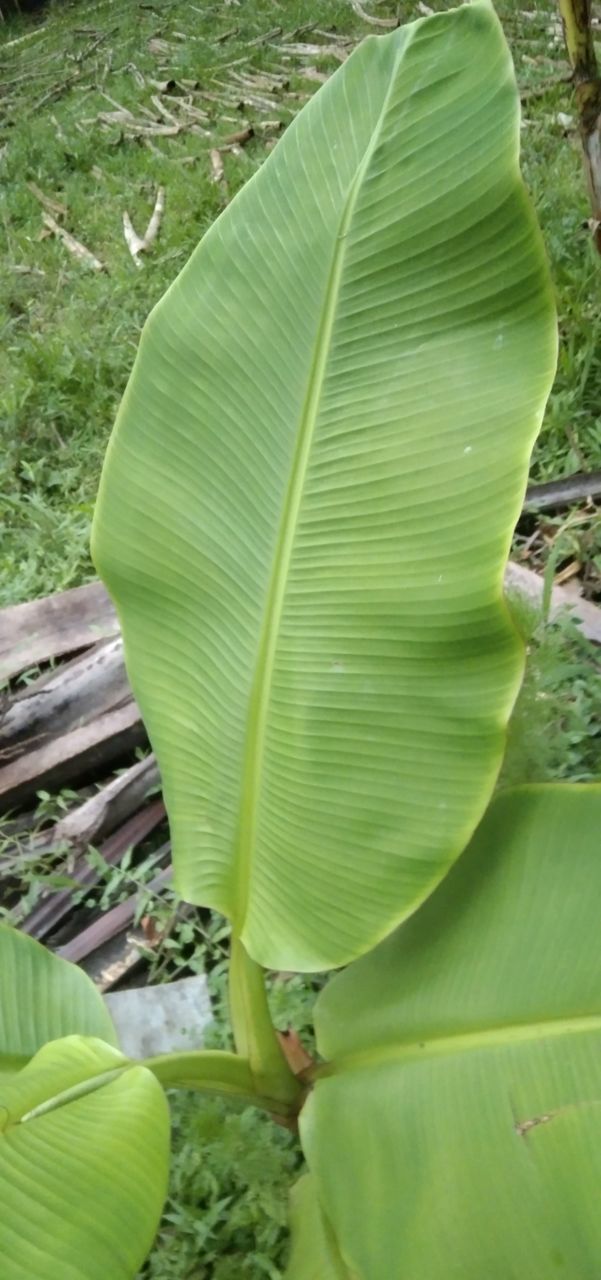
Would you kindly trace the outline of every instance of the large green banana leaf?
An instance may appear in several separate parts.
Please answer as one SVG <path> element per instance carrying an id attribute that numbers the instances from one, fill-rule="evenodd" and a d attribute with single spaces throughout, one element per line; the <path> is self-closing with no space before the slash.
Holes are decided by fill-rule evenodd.
<path id="1" fill-rule="evenodd" d="M 493 9 L 481 1 L 365 41 L 299 115 L 264 166 L 217 221 L 147 323 L 107 456 L 95 521 L 93 555 L 122 619 L 129 671 L 162 771 L 179 893 L 226 913 L 254 959 L 269 966 L 308 970 L 338 965 L 366 951 L 424 899 L 465 845 L 487 804 L 501 760 L 505 727 L 521 676 L 523 654 L 502 602 L 502 572 L 555 362 L 553 309 L 540 239 L 518 172 L 518 99 L 509 54 Z"/>
<path id="2" fill-rule="evenodd" d="M 292 1250 L 286 1274 L 286 1280 L 354 1280 L 342 1262 L 331 1228 L 326 1221 L 316 1195 L 312 1177 L 304 1174 L 292 1188 L 291 1199 L 290 1222 L 292 1233 Z"/>
<path id="3" fill-rule="evenodd" d="M 97 1037 L 112 1045 L 117 1043 L 115 1030 L 103 1000 L 91 981 L 83 971 L 54 955 L 38 943 L 6 925 L 0 925 L 0 1081 L 20 1067 L 49 1041 L 75 1033 Z"/>
<path id="4" fill-rule="evenodd" d="M 117 1049 L 98 1040 L 72 1036 L 46 1044 L 10 1081 L 0 1080 L 0 1273 L 3 1280 L 133 1280 L 152 1243 L 166 1193 L 169 1153 L 169 1117 L 164 1091 L 149 1069 L 129 1063 Z"/>
<path id="5" fill-rule="evenodd" d="M 370 955 L 336 977 L 317 1001 L 318 1047 L 330 1062 L 301 1116 L 301 1134 L 317 1194 L 346 1264 L 356 1280 L 598 1280 L 601 1270 L 601 786 L 532 786 L 495 800 L 468 850 L 424 907 Z"/>

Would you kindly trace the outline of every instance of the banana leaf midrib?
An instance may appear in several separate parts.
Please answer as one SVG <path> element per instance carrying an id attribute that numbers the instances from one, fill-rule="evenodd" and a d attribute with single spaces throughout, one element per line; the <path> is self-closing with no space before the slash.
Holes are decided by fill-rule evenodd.
<path id="1" fill-rule="evenodd" d="M 399 50 L 390 74 L 390 79 L 379 116 L 346 198 L 342 211 L 308 378 L 307 389 L 297 431 L 297 438 L 272 565 L 249 705 L 245 743 L 239 822 L 232 879 L 236 887 L 236 910 L 232 918 L 235 934 L 242 934 L 249 899 L 269 700 L 287 578 L 306 474 L 330 349 L 346 252 L 348 232 L 364 176 L 377 143 L 387 111 L 399 66 L 413 38 L 413 29 Z"/>
<path id="2" fill-rule="evenodd" d="M 115 1080 L 132 1067 L 140 1064 L 125 1061 L 121 1064 L 108 1070 L 95 1073 L 70 1085 L 64 1089 L 58 1091 L 28 1110 L 23 1111 L 19 1107 L 15 1114 L 4 1107 L 5 1117 L 4 1123 L 0 1122 L 0 1133 L 5 1133 L 16 1125 L 28 1123 L 101 1089 Z"/>
<path id="3" fill-rule="evenodd" d="M 317 1070 L 315 1075 L 317 1079 L 382 1065 L 386 1063 L 424 1060 L 474 1051 L 498 1048 L 546 1039 L 601 1031 L 601 1013 L 511 1024 L 495 1025 L 468 1032 L 460 1031 L 444 1036 L 393 1044 L 383 1044 L 353 1053 L 336 1055 Z"/>

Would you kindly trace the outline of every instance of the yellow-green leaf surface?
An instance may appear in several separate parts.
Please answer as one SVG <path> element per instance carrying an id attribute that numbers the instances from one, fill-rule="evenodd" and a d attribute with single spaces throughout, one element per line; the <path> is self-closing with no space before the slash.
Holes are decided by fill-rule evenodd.
<path id="1" fill-rule="evenodd" d="M 166 1193 L 169 1153 L 169 1119 L 165 1094 L 152 1073 L 143 1066 L 132 1065 L 116 1049 L 97 1040 L 74 1036 L 49 1043 L 9 1082 L 0 1081 L 0 1272 L 3 1280 L 133 1280 L 152 1243 Z"/>
<path id="2" fill-rule="evenodd" d="M 5 925 L 0 925 L 0 1079 L 21 1066 L 47 1042 L 75 1033 L 97 1037 L 112 1045 L 117 1043 L 115 1030 L 103 1000 L 91 981 L 82 970 L 56 956 L 34 940 Z"/>
<path id="3" fill-rule="evenodd" d="M 301 1116 L 301 1135 L 322 1209 L 331 1224 L 342 1258 L 358 1280 L 598 1280 L 601 1270 L 601 949 L 599 942 L 601 786 L 544 786 L 520 789 L 495 800 L 466 853 L 423 908 L 377 949 L 333 980 L 317 1002 L 318 1046 L 330 1063 Z"/>
<path id="4" fill-rule="evenodd" d="M 225 912 L 254 959 L 268 966 L 308 970 L 338 965 L 370 948 L 427 895 L 465 845 L 485 807 L 500 763 L 506 723 L 522 670 L 522 651 L 502 603 L 502 572 L 555 362 L 555 326 L 542 245 L 518 172 L 518 99 L 509 54 L 493 9 L 480 2 L 365 41 L 301 113 L 258 173 L 218 220 L 148 321 L 108 451 L 95 520 L 93 553 L 122 619 L 129 672 L 160 764 L 173 840 L 177 887 L 182 896 Z"/>
<path id="5" fill-rule="evenodd" d="M 341 1261 L 334 1238 L 316 1197 L 311 1175 L 303 1175 L 294 1186 L 291 1193 L 291 1208 L 292 1250 L 284 1280 L 354 1280 Z"/>

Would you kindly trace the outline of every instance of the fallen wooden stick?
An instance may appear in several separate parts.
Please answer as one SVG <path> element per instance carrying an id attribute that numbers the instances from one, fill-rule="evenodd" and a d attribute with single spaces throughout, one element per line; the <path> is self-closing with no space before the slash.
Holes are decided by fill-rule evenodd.
<path id="1" fill-rule="evenodd" d="M 123 215 L 123 231 L 127 247 L 135 263 L 136 267 L 141 268 L 141 264 L 138 257 L 140 251 L 144 249 L 144 240 L 138 236 L 134 229 L 128 212 L 124 210 Z"/>
<path id="2" fill-rule="evenodd" d="M 524 508 L 540 510 L 556 508 L 587 499 L 601 498 L 601 471 L 586 473 L 579 473 L 554 481 L 529 486 L 526 492 Z"/>
<path id="3" fill-rule="evenodd" d="M 221 151 L 226 148 L 229 149 L 234 146 L 242 147 L 252 139 L 255 135 L 255 130 L 251 125 L 245 128 L 229 135 L 223 138 L 217 150 Z"/>
<path id="4" fill-rule="evenodd" d="M 161 185 L 157 191 L 154 208 L 143 237 L 139 237 L 133 227 L 129 215 L 125 210 L 123 214 L 123 226 L 126 243 L 132 257 L 137 266 L 140 267 L 139 254 L 148 250 L 154 242 L 158 234 L 165 205 L 165 189 Z"/>
<path id="5" fill-rule="evenodd" d="M 65 205 L 48 196 L 32 181 L 28 181 L 26 184 L 29 190 L 43 207 L 52 215 L 56 215 L 57 217 L 66 216 L 68 211 Z"/>
<path id="6" fill-rule="evenodd" d="M 318 70 L 315 66 L 309 66 L 299 69 L 298 74 L 304 79 L 312 81 L 321 84 L 325 83 L 329 79 L 329 74 Z"/>
<path id="7" fill-rule="evenodd" d="M 74 588 L 34 601 L 7 607 L 0 611 L 0 684 L 35 665 L 87 647 L 102 639 L 120 634 L 114 607 L 102 583 L 96 581 L 82 587 Z"/>
<path id="8" fill-rule="evenodd" d="M 25 839 L 17 832 L 12 843 L 5 843 L 0 858 L 0 874 L 9 872 L 26 862 L 38 861 L 58 850 L 67 850 L 71 855 L 109 836 L 143 806 L 150 793 L 160 787 L 160 777 L 154 754 L 150 755 L 120 773 L 88 799 L 71 810 L 52 827 Z"/>
<path id="9" fill-rule="evenodd" d="M 136 893 L 112 909 L 81 932 L 68 943 L 58 948 L 58 954 L 76 963 L 88 956 L 106 942 L 120 933 L 133 921 L 139 900 L 140 894 Z M 171 878 L 172 869 L 169 865 L 163 870 L 144 888 L 155 893 L 165 886 Z M 166 844 L 164 852 L 170 848 Z"/>
<path id="10" fill-rule="evenodd" d="M 132 817 L 100 846 L 98 852 L 107 866 L 118 864 L 128 850 L 140 844 L 165 818 L 165 810 L 161 801 L 157 800 Z M 20 923 L 19 928 L 37 939 L 44 938 L 59 925 L 72 909 L 74 887 L 48 893 Z M 71 869 L 70 873 L 78 888 L 92 888 L 100 881 L 100 872 L 97 865 L 91 864 L 82 853 Z"/>
<path id="11" fill-rule="evenodd" d="M 16 759 L 32 749 L 94 719 L 98 716 L 131 700 L 131 693 L 123 662 L 123 644 L 120 636 L 93 648 L 77 659 L 43 675 L 15 695 L 0 710 L 0 763 Z"/>
<path id="12" fill-rule="evenodd" d="M 55 738 L 0 769 L 0 814 L 24 805 L 41 788 L 57 788 L 74 782 L 91 773 L 105 775 L 111 765 L 138 747 L 146 744 L 146 736 L 136 703 L 132 699 L 123 706 L 98 717 L 90 723 Z"/>
<path id="13" fill-rule="evenodd" d="M 336 45 L 320 45 L 319 44 L 301 43 L 280 44 L 271 46 L 282 54 L 298 57 L 306 57 L 319 58 L 323 57 L 334 58 L 340 62 L 344 62 L 349 55 L 351 49 Z"/>
<path id="14" fill-rule="evenodd" d="M 353 10 L 362 20 L 369 24 L 383 28 L 397 28 L 400 24 L 399 19 L 391 19 L 381 18 L 368 14 L 363 7 L 359 0 L 349 0 Z"/>
<path id="15" fill-rule="evenodd" d="M 282 35 L 283 31 L 282 27 L 278 26 L 262 34 L 247 42 L 249 47 L 258 46 L 274 40 Z"/>
<path id="16" fill-rule="evenodd" d="M 50 213 L 44 211 L 42 215 L 44 223 L 64 244 L 71 254 L 94 270 L 99 271 L 107 270 L 105 265 L 89 250 L 63 227 L 59 225 Z"/>
<path id="17" fill-rule="evenodd" d="M 157 237 L 165 206 L 165 189 L 162 187 L 158 187 L 157 194 L 153 211 L 144 235 L 144 248 L 148 249 Z"/>
<path id="18" fill-rule="evenodd" d="M 83 959 L 81 966 L 101 993 L 107 993 L 140 965 L 145 939 L 143 927 L 127 927 L 101 945 Z"/>
<path id="19" fill-rule="evenodd" d="M 220 152 L 216 147 L 209 151 L 209 156 L 211 167 L 211 171 L 212 181 L 218 184 L 224 182 L 224 168 L 222 158 Z"/>

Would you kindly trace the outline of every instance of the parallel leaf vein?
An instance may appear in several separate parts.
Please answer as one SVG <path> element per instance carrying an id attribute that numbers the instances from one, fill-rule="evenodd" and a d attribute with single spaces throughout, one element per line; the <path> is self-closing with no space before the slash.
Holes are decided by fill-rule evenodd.
<path id="1" fill-rule="evenodd" d="M 415 1061 L 491 1048 L 501 1048 L 522 1043 L 545 1040 L 551 1038 L 601 1031 L 601 1014 L 591 1014 L 572 1018 L 559 1018 L 546 1021 L 511 1024 L 485 1028 L 470 1032 L 461 1032 L 440 1037 L 398 1044 L 382 1045 L 336 1057 L 319 1069 L 317 1077 L 337 1075 L 350 1071 L 376 1067 L 386 1063 Z"/>

